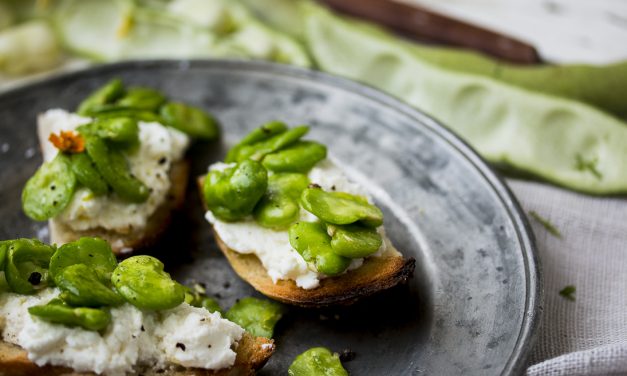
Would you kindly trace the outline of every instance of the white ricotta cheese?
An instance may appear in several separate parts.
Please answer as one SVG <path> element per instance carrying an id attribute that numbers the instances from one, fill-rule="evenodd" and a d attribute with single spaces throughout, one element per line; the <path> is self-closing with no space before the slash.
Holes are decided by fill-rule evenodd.
<path id="1" fill-rule="evenodd" d="M 80 372 L 92 371 L 99 374 L 122 375 L 133 372 L 135 366 L 164 367 L 169 364 L 210 369 L 228 368 L 234 364 L 236 355 L 233 349 L 244 333 L 244 329 L 221 317 L 219 313 L 211 313 L 203 308 L 197 308 L 184 303 L 171 310 L 159 312 L 144 312 L 129 304 L 111 309 L 112 322 L 103 334 L 96 332 L 49 323 L 29 314 L 28 307 L 46 303 L 58 294 L 58 289 L 48 288 L 36 295 L 28 296 L 9 293 L 0 294 L 0 318 L 5 319 L 1 339 L 18 345 L 26 350 L 30 359 L 41 367 L 46 364 L 68 366 Z"/>
<path id="2" fill-rule="evenodd" d="M 326 276 L 319 273 L 303 259 L 297 251 L 290 245 L 288 231 L 278 231 L 260 226 L 252 217 L 238 222 L 225 222 L 216 218 L 210 210 L 206 214 L 206 219 L 212 224 L 214 229 L 223 242 L 234 251 L 244 254 L 254 254 L 258 257 L 274 283 L 280 280 L 293 280 L 300 287 L 304 289 L 312 289 L 318 287 L 320 280 Z M 329 158 L 317 164 L 309 173 L 310 182 L 320 185 L 324 190 L 346 192 L 365 196 L 372 200 L 367 191 L 359 185 L 350 181 L 340 167 Z M 384 241 L 380 249 L 372 257 L 379 257 L 396 251 L 385 234 L 383 225 L 376 230 L 382 235 Z M 313 221 L 317 219 L 314 215 L 301 208 L 300 220 L 307 221 Z M 363 265 L 363 259 L 354 259 L 347 270 L 353 270 Z M 230 166 L 223 163 L 217 163 L 210 166 L 209 170 L 222 170 Z"/>
<path id="3" fill-rule="evenodd" d="M 125 202 L 113 195 L 95 197 L 87 187 L 77 189 L 71 202 L 54 220 L 59 221 L 76 231 L 82 231 L 96 228 L 100 228 L 124 234 L 145 227 L 148 219 L 165 200 L 171 184 L 168 174 L 172 163 L 181 159 L 189 143 L 189 137 L 178 130 L 164 126 L 155 122 L 139 122 L 139 130 L 140 146 L 127 155 L 130 169 L 135 176 L 152 190 L 147 202 L 137 204 Z M 87 123 L 91 120 L 62 110 L 56 109 L 40 114 L 38 121 L 38 133 L 45 161 L 51 161 L 59 151 L 48 140 L 49 134 L 63 131 L 74 130 L 79 126 Z"/>

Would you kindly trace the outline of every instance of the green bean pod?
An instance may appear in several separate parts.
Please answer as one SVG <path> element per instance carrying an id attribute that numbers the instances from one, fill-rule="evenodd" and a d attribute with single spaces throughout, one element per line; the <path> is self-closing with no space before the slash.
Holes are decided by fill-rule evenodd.
<path id="1" fill-rule="evenodd" d="M 79 327 L 93 331 L 99 331 L 105 329 L 109 324 L 111 320 L 110 313 L 104 309 L 88 308 L 83 307 L 79 308 L 74 308 L 67 305 L 59 299 L 53 299 L 48 304 L 29 307 L 28 311 L 32 315 L 46 321 L 71 327 Z"/>
<path id="2" fill-rule="evenodd" d="M 256 337 L 272 338 L 275 325 L 279 321 L 283 314 L 283 309 L 281 305 L 275 302 L 268 300 L 259 299 L 252 297 L 247 297 L 238 300 L 225 314 L 225 318 L 237 324 Z"/>
<path id="3" fill-rule="evenodd" d="M 329 350 L 323 347 L 316 347 L 308 350 L 297 356 L 288 369 L 288 376 L 314 376 L 318 375 L 331 376 L 348 376 L 348 372 L 343 367 L 337 353 L 333 353 Z"/>
<path id="4" fill-rule="evenodd" d="M 492 163 L 516 171 L 521 171 L 565 187 L 592 194 L 618 194 L 627 192 L 627 124 L 582 103 L 529 91 L 486 77 L 455 72 L 429 64 L 411 51 L 411 45 L 397 38 L 381 33 L 371 33 L 322 9 L 312 6 L 306 12 L 306 42 L 321 69 L 370 84 L 401 98 L 436 118 L 458 133 Z"/>

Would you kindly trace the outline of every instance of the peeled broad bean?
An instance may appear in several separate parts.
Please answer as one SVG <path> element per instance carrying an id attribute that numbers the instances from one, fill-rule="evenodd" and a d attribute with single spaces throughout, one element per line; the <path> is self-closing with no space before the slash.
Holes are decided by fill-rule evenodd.
<path id="1" fill-rule="evenodd" d="M 266 190 L 268 182 L 267 171 L 260 163 L 252 160 L 245 160 L 235 166 L 221 171 L 217 170 L 213 170 L 208 173 L 203 184 L 203 192 L 206 204 L 216 217 L 228 221 L 235 221 L 243 218 L 251 214 L 255 206 L 264 194 Z"/>
<path id="2" fill-rule="evenodd" d="M 115 104 L 121 107 L 154 112 L 166 101 L 166 97 L 160 92 L 151 88 L 139 87 L 134 87 L 128 89 L 124 95 L 115 102 Z"/>
<path id="3" fill-rule="evenodd" d="M 219 126 L 217 120 L 210 114 L 199 108 L 176 102 L 169 102 L 161 107 L 159 113 L 164 123 L 167 125 L 177 129 L 199 139 L 212 140 L 216 139 L 219 135 Z"/>
<path id="4" fill-rule="evenodd" d="M 139 121 L 164 123 L 159 115 L 149 111 L 125 108 L 117 105 L 103 105 L 91 109 L 87 115 L 97 119 L 129 118 Z"/>
<path id="5" fill-rule="evenodd" d="M 88 330 L 95 331 L 103 330 L 109 325 L 111 318 L 109 312 L 103 309 L 89 308 L 74 308 L 67 305 L 59 299 L 54 299 L 44 305 L 34 306 L 27 308 L 30 314 L 38 317 L 42 320 L 71 327 L 81 327 Z"/>
<path id="6" fill-rule="evenodd" d="M 95 135 L 99 137 L 110 141 L 132 145 L 139 143 L 139 129 L 137 120 L 129 117 L 116 117 L 114 118 L 98 119 L 90 126 Z"/>
<path id="7" fill-rule="evenodd" d="M 238 155 L 242 147 L 260 142 L 268 139 L 280 133 L 284 132 L 288 129 L 284 122 L 272 121 L 261 126 L 255 129 L 248 134 L 237 144 L 229 150 L 225 158 L 225 162 L 228 163 L 238 162 Z"/>
<path id="8" fill-rule="evenodd" d="M 192 306 L 197 307 L 204 308 L 210 312 L 218 312 L 223 313 L 221 308 L 218 302 L 214 299 L 206 295 L 203 288 L 201 291 L 195 290 L 195 291 L 185 286 L 184 285 L 185 293 L 185 299 L 184 301 Z"/>
<path id="9" fill-rule="evenodd" d="M 76 187 L 76 177 L 72 171 L 71 162 L 68 156 L 60 152 L 52 161 L 44 163 L 37 171 L 27 182 L 22 192 L 22 206 L 26 215 L 35 220 L 40 221 L 48 220 L 61 212 L 68 205 L 72 198 Z"/>
<path id="10" fill-rule="evenodd" d="M 164 271 L 164 265 L 156 258 L 149 256 L 133 256 L 119 263 L 114 271 L 111 279 L 115 287 L 119 293 L 129 303 L 141 309 L 154 310 L 163 310 L 173 308 L 177 306 L 183 302 L 185 298 L 185 288 L 177 282 L 172 279 L 168 273 Z"/>
<path id="11" fill-rule="evenodd" d="M 293 144 L 306 134 L 309 130 L 309 126 L 298 126 L 300 127 L 295 127 L 262 141 L 252 144 L 243 146 L 238 150 L 237 160 L 242 161 L 246 159 L 251 159 L 256 161 L 260 161 L 267 155 Z"/>
<path id="12" fill-rule="evenodd" d="M 288 376 L 348 376 L 348 372 L 343 367 L 337 353 L 333 353 L 329 350 L 323 347 L 315 347 L 317 348 L 312 348 L 297 356 L 288 369 Z"/>
<path id="13" fill-rule="evenodd" d="M 71 169 L 78 182 L 92 191 L 97 196 L 108 194 L 109 188 L 107 183 L 96 168 L 94 163 L 88 155 L 84 153 L 79 153 L 71 154 L 70 158 L 71 162 Z"/>
<path id="14" fill-rule="evenodd" d="M 493 163 L 516 172 L 523 172 L 568 188 L 592 194 L 618 194 L 627 192 L 627 125 L 615 118 L 582 103 L 526 90 L 485 77 L 455 72 L 429 64 L 412 52 L 410 44 L 388 34 L 373 34 L 318 7 L 309 6 L 305 15 L 306 43 L 320 68 L 325 71 L 368 83 L 400 98 L 428 113 L 455 131 L 479 151 L 481 155 Z"/>
<path id="15" fill-rule="evenodd" d="M 328 192 L 316 187 L 305 189 L 302 194 L 300 202 L 304 209 L 312 213 L 322 220 L 328 223 L 340 225 L 351 224 L 357 222 L 369 227 L 377 227 L 383 224 L 383 214 L 379 208 L 369 203 L 366 198 L 359 196 L 343 192 Z"/>
<path id="16" fill-rule="evenodd" d="M 254 336 L 259 337 L 272 338 L 275 325 L 279 321 L 283 313 L 282 305 L 272 301 L 259 299 L 251 297 L 247 297 L 237 301 L 225 314 L 225 318 L 239 325 Z"/>
<path id="17" fill-rule="evenodd" d="M 48 270 L 50 259 L 55 251 L 53 247 L 45 244 L 35 239 L 17 239 L 5 242 L 4 244 L 6 255 L 4 269 L 7 282 L 12 291 L 21 294 L 32 294 L 40 289 L 44 288 L 52 283 Z"/>
<path id="18" fill-rule="evenodd" d="M 331 245 L 333 252 L 344 257 L 355 258 L 361 258 L 366 257 L 378 251 L 382 244 L 382 236 L 374 229 L 356 225 L 347 225 L 343 226 L 333 225 L 327 225 L 327 232 L 331 237 Z"/>
<path id="19" fill-rule="evenodd" d="M 253 213 L 256 221 L 261 225 L 265 227 L 276 228 L 285 228 L 298 219 L 300 210 L 299 202 L 298 202 L 301 192 L 306 188 L 309 183 L 308 177 L 304 174 L 292 173 L 279 173 L 268 176 L 268 186 L 266 192 L 255 208 Z"/>
<path id="20" fill-rule="evenodd" d="M 292 145 L 276 152 L 266 155 L 263 159 L 262 163 L 268 170 L 276 172 L 293 172 L 306 173 L 320 161 L 326 158 L 327 150 L 325 146 L 316 142 L 308 141 L 298 141 Z"/>
<path id="21" fill-rule="evenodd" d="M 64 244 L 55 251 L 50 260 L 49 269 L 50 275 L 56 280 L 63 270 L 71 265 L 82 264 L 91 267 L 101 281 L 110 281 L 111 274 L 117 265 L 117 261 L 113 253 L 110 245 L 105 240 L 98 238 L 82 237 L 79 240 Z"/>
<path id="22" fill-rule="evenodd" d="M 120 79 L 113 79 L 103 86 L 94 92 L 84 100 L 81 103 L 78 108 L 77 113 L 88 117 L 93 107 L 112 103 L 117 99 L 123 96 L 125 92 L 124 85 Z"/>
<path id="23" fill-rule="evenodd" d="M 339 255 L 334 252 L 331 245 L 331 238 L 328 234 L 324 224 L 317 222 L 295 222 L 289 229 L 289 240 L 291 245 L 303 258 L 308 263 L 312 264 L 318 272 L 331 276 L 337 275 L 345 271 L 350 263 L 350 259 Z"/>
<path id="24" fill-rule="evenodd" d="M 124 299 L 109 287 L 109 283 L 105 284 L 95 268 L 82 263 L 68 266 L 64 268 L 55 276 L 55 282 L 61 291 L 60 298 L 71 306 L 89 307 L 116 306 L 124 303 Z"/>
<path id="25" fill-rule="evenodd" d="M 123 154 L 119 151 L 111 148 L 99 137 L 88 136 L 86 139 L 86 149 L 89 156 L 104 179 L 112 188 L 115 193 L 124 200 L 135 203 L 141 203 L 147 200 L 150 194 L 148 188 L 139 180 L 130 173 L 127 161 Z"/>

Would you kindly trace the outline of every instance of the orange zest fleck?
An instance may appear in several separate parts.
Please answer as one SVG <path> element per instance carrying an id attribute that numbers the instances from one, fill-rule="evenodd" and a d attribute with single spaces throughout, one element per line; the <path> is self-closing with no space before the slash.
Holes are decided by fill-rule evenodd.
<path id="1" fill-rule="evenodd" d="M 71 153 L 82 153 L 85 149 L 85 141 L 81 135 L 73 131 L 61 131 L 59 135 L 51 133 L 49 137 L 49 141 L 58 149 L 62 152 Z"/>

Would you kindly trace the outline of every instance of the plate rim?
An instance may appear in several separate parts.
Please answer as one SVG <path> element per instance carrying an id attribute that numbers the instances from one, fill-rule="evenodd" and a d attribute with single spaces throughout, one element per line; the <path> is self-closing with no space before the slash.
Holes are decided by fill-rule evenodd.
<path id="1" fill-rule="evenodd" d="M 395 110 L 415 120 L 409 126 L 416 127 L 424 127 L 454 148 L 479 172 L 500 200 L 516 228 L 518 241 L 521 245 L 524 264 L 526 293 L 524 315 L 516 343 L 501 374 L 523 374 L 532 348 L 536 341 L 544 302 L 544 293 L 541 264 L 534 234 L 522 207 L 502 177 L 466 142 L 450 129 L 433 117 L 395 97 L 369 85 L 320 71 L 294 66 L 258 60 L 220 59 L 148 59 L 124 61 L 95 65 L 65 72 L 53 73 L 49 76 L 34 79 L 18 86 L 0 90 L 0 104 L 12 96 L 33 90 L 41 86 L 60 84 L 67 80 L 73 80 L 113 72 L 117 70 L 134 70 L 162 68 L 184 71 L 191 68 L 226 69 L 233 71 L 256 71 L 302 79 L 352 92 Z"/>

